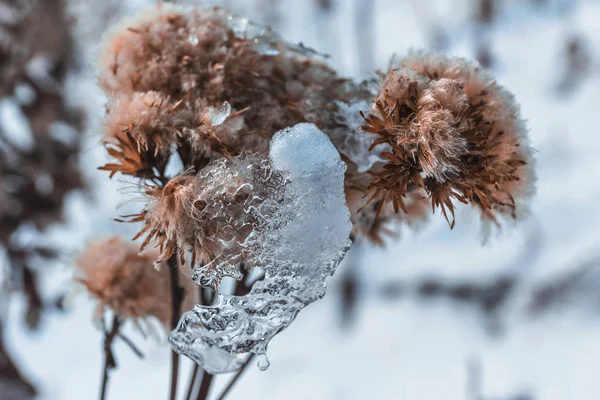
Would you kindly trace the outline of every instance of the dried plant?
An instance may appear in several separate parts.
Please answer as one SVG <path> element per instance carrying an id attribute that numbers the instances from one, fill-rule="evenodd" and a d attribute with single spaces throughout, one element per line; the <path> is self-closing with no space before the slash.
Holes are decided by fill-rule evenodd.
<path id="1" fill-rule="evenodd" d="M 343 155 L 354 148 L 347 148 L 348 134 L 358 127 L 344 113 L 347 104 L 368 101 L 375 95 L 368 84 L 358 85 L 338 76 L 303 47 L 294 47 L 283 42 L 272 32 L 219 9 L 189 12 L 184 16 L 180 9 L 164 5 L 133 20 L 125 22 L 107 38 L 101 64 L 104 68 L 101 74 L 102 86 L 111 99 L 108 106 L 105 140 L 109 153 L 118 161 L 102 167 L 113 174 L 117 172 L 157 181 L 154 170 L 161 176 L 173 148 L 182 160 L 185 169 L 200 170 L 211 160 L 247 152 L 266 153 L 271 135 L 278 130 L 302 121 L 311 121 L 328 134 Z M 414 195 L 415 213 L 401 219 L 389 212 L 387 216 L 368 216 L 368 210 L 359 215 L 360 206 L 352 208 L 356 234 L 365 234 L 378 243 L 388 227 L 399 221 L 423 220 L 425 215 L 422 199 Z M 348 197 L 354 199 L 366 193 L 370 175 L 359 171 L 355 161 L 345 156 L 348 167 L 347 179 Z"/>
<path id="2" fill-rule="evenodd" d="M 586 37 L 575 34 L 569 34 L 564 37 L 559 61 L 561 65 L 561 76 L 559 82 L 557 82 L 556 89 L 559 95 L 569 95 L 575 90 L 589 77 L 590 73 L 593 69 L 594 62 L 591 50 Z"/>
<path id="3" fill-rule="evenodd" d="M 376 111 L 365 117 L 366 123 L 362 128 L 379 136 L 373 141 L 372 148 L 385 144 L 392 149 L 381 154 L 388 162 L 375 173 L 369 187 L 370 195 L 369 202 L 380 200 L 379 211 L 390 201 L 396 211 L 407 211 L 404 201 L 407 194 L 416 187 L 426 191 L 433 208 L 440 207 L 450 226 L 454 225 L 454 200 L 464 203 L 473 203 L 479 208 L 484 219 L 498 223 L 498 217 L 505 216 L 515 219 L 527 213 L 527 202 L 534 190 L 534 177 L 530 147 L 527 141 L 525 126 L 513 97 L 477 65 L 463 59 L 455 59 L 428 53 L 414 52 L 399 63 L 399 67 L 390 71 L 375 101 Z"/>
<path id="4" fill-rule="evenodd" d="M 120 136 L 122 131 L 130 132 L 145 152 L 158 153 L 168 144 L 175 146 L 186 167 L 202 168 L 208 160 L 246 152 L 266 152 L 270 138 L 276 131 L 303 121 L 315 122 L 324 131 L 328 127 L 335 131 L 337 124 L 331 111 L 336 109 L 335 100 L 350 100 L 348 94 L 358 90 L 347 80 L 341 79 L 326 65 L 302 54 L 302 48 L 293 48 L 278 40 L 275 34 L 223 10 L 187 11 L 163 5 L 133 20 L 125 22 L 107 38 L 101 61 L 101 86 L 111 98 L 107 123 L 107 139 Z M 144 120 L 131 121 L 143 107 L 146 111 Z"/>
<path id="5" fill-rule="evenodd" d="M 164 169 L 170 156 L 175 152 L 181 159 L 185 169 L 199 170 L 212 160 L 244 153 L 267 153 L 270 137 L 279 129 L 304 121 L 313 122 L 327 133 L 334 143 L 342 143 L 349 128 L 338 116 L 339 103 L 371 98 L 373 93 L 363 86 L 354 85 L 350 80 L 340 78 L 325 64 L 306 54 L 306 49 L 291 46 L 279 40 L 275 34 L 220 9 L 184 12 L 179 8 L 163 5 L 121 25 L 107 38 L 101 61 L 101 86 L 110 98 L 105 133 L 105 141 L 109 154 L 117 160 L 101 168 L 111 172 L 111 176 L 118 172 L 151 180 L 164 180 Z M 153 199 L 157 192 L 149 193 Z"/>
<path id="6" fill-rule="evenodd" d="M 105 39 L 100 60 L 100 85 L 108 97 L 103 144 L 114 160 L 99 169 L 139 178 L 148 202 L 141 212 L 127 216 L 121 221 L 140 222 L 141 250 L 155 245 L 159 254 L 140 256 L 116 238 L 96 245 L 79 265 L 99 265 L 98 277 L 84 281 L 89 291 L 118 316 L 135 317 L 168 313 L 171 329 L 177 324 L 182 296 L 177 269 L 185 265 L 194 268 L 194 280 L 217 291 L 224 275 L 243 280 L 251 267 L 260 265 L 254 244 L 272 222 L 269 207 L 277 208 L 286 202 L 283 191 L 292 179 L 271 168 L 269 146 L 275 132 L 302 122 L 300 130 L 327 135 L 337 150 L 332 153 L 346 163 L 344 187 L 353 225 L 352 237 L 364 236 L 380 246 L 398 223 L 416 225 L 425 220 L 428 207 L 439 207 L 448 220 L 455 214 L 453 200 L 477 205 L 486 219 L 496 221 L 501 214 L 515 218 L 523 213 L 532 188 L 533 176 L 524 126 L 512 97 L 477 66 L 463 60 L 414 52 L 384 78 L 378 94 L 374 81 L 359 83 L 340 77 L 309 48 L 287 44 L 271 31 L 221 9 L 188 9 L 162 4 L 118 25 Z M 234 319 L 225 308 L 241 307 L 255 318 L 254 305 L 243 306 L 245 300 L 220 297 L 217 306 L 197 309 L 185 315 L 178 329 L 180 344 L 187 345 L 185 329 L 206 329 L 210 325 L 228 325 Z M 240 358 L 248 353 L 265 354 L 267 338 L 260 351 L 251 340 L 226 347 L 228 353 L 202 363 L 207 370 L 221 372 L 245 365 Z M 130 298 L 129 279 L 144 268 L 151 271 L 142 296 Z M 173 353 L 170 398 L 175 399 L 177 389 L 178 357 Z M 266 303 L 278 289 L 276 283 L 265 283 L 257 294 Z M 206 398 L 213 376 L 204 372 L 198 398 Z M 179 157 L 183 170 L 175 176 L 167 175 L 167 164 Z M 167 263 L 168 278 L 153 271 L 148 263 Z M 269 317 L 288 300 L 261 308 L 260 314 Z M 171 302 L 160 301 L 160 312 L 155 309 L 158 293 L 170 292 Z M 370 111 L 360 132 L 360 110 Z M 212 340 L 220 346 L 230 333 Z M 284 281 L 291 271 L 274 277 Z M 110 253 L 111 257 L 98 257 L 99 253 Z M 288 326 L 270 321 L 273 326 Z M 154 291 L 153 299 L 144 297 Z M 368 104 L 374 97 L 374 109 Z"/>
<path id="7" fill-rule="evenodd" d="M 560 273 L 533 287 L 528 304 L 528 311 L 530 315 L 537 316 L 552 313 L 561 313 L 565 308 L 576 306 L 580 309 L 586 309 L 597 313 L 598 301 L 598 293 L 597 289 L 600 282 L 598 272 L 599 271 L 600 259 L 595 253 L 582 262 L 576 263 L 566 272 Z"/>
<path id="8" fill-rule="evenodd" d="M 491 68 L 493 63 L 494 59 L 492 52 L 490 37 L 492 29 L 492 25 L 496 16 L 499 12 L 498 8 L 500 8 L 499 2 L 492 0 L 475 0 L 473 8 L 475 9 L 473 17 L 475 28 L 474 40 L 475 42 L 475 57 L 480 64 L 485 68 Z"/>

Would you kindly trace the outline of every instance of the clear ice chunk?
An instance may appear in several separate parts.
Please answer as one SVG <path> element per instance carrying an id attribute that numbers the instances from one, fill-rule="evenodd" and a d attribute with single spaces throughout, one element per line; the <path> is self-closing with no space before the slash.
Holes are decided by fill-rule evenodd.
<path id="1" fill-rule="evenodd" d="M 272 41 L 263 39 L 254 39 L 256 52 L 261 55 L 270 56 L 276 56 L 280 54 L 280 50 L 277 47 L 276 43 Z"/>
<path id="2" fill-rule="evenodd" d="M 270 30 L 262 26 L 253 22 L 247 18 L 236 16 L 231 14 L 228 18 L 228 26 L 238 38 L 243 39 L 253 39 L 266 36 Z"/>
<path id="3" fill-rule="evenodd" d="M 301 309 L 324 296 L 326 288 L 326 278 L 332 275 L 350 246 L 350 215 L 345 201 L 344 182 L 345 164 L 327 136 L 313 124 L 303 123 L 276 133 L 271 142 L 269 159 L 238 157 L 206 167 L 213 176 L 225 169 L 238 169 L 233 175 L 251 177 L 252 181 L 243 183 L 244 191 L 250 186 L 255 193 L 254 204 L 248 204 L 243 220 L 252 222 L 252 231 L 243 240 L 231 244 L 247 267 L 261 267 L 264 271 L 264 279 L 255 283 L 247 296 L 217 294 L 216 304 L 209 306 L 198 305 L 183 315 L 177 328 L 170 333 L 169 342 L 176 351 L 192 359 L 212 374 L 231 372 L 240 368 L 251 353 L 258 355 L 258 366 L 262 371 L 269 366 L 266 354 L 268 344 L 275 335 L 291 324 Z M 202 271 L 196 271 L 196 275 L 202 275 Z"/>
<path id="4" fill-rule="evenodd" d="M 210 107 L 207 112 L 207 117 L 211 122 L 212 126 L 216 126 L 220 125 L 228 118 L 231 113 L 231 104 L 226 101 L 221 106 L 217 107 Z"/>
<path id="5" fill-rule="evenodd" d="M 277 36 L 268 28 L 255 23 L 247 18 L 232 15 L 228 15 L 228 26 L 233 31 L 234 35 L 240 39 L 248 40 L 252 40 L 255 46 L 256 52 L 261 55 L 270 56 L 276 56 L 280 54 L 277 42 Z"/>

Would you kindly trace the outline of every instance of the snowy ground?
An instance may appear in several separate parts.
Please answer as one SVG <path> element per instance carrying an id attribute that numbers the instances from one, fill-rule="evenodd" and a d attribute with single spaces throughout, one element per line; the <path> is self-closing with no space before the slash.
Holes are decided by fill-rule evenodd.
<path id="1" fill-rule="evenodd" d="M 252 366 L 231 395 L 230 399 L 468 399 L 468 367 L 481 366 L 482 393 L 491 400 L 528 393 L 538 400 L 600 399 L 600 318 L 593 312 L 563 313 L 530 320 L 524 311 L 529 287 L 600 251 L 600 214 L 597 209 L 600 192 L 600 136 L 596 119 L 599 108 L 600 77 L 597 58 L 590 77 L 572 95 L 559 97 L 554 89 L 560 77 L 563 34 L 574 32 L 585 35 L 596 54 L 600 54 L 600 2 L 588 0 L 568 2 L 554 1 L 547 11 L 534 11 L 528 2 L 512 0 L 501 15 L 491 35 L 497 80 L 515 94 L 530 125 L 533 146 L 538 150 L 538 193 L 532 206 L 533 216 L 516 228 L 508 229 L 482 246 L 479 226 L 474 214 L 464 209 L 458 213 L 456 229 L 450 231 L 440 215 L 434 215 L 429 225 L 417 232 L 404 231 L 400 241 L 391 242 L 386 250 L 371 249 L 360 255 L 360 275 L 364 283 L 360 296 L 358 316 L 351 331 L 341 330 L 338 319 L 338 276 L 334 277 L 327 297 L 304 310 L 290 328 L 273 340 L 269 350 L 270 367 L 265 373 Z M 20 299 L 12 303 L 7 342 L 24 371 L 41 388 L 44 399 L 78 400 L 96 397 L 101 368 L 101 334 L 91 322 L 94 304 L 83 295 L 75 297 L 67 314 L 48 314 L 42 331 L 31 334 L 20 324 Z M 470 1 L 373 0 L 376 25 L 373 49 L 376 66 L 385 67 L 391 54 L 430 45 L 429 27 L 439 24 L 450 34 L 448 53 L 473 56 L 473 34 L 467 23 Z M 525 277 L 505 316 L 503 335 L 488 335 L 477 312 L 445 302 L 426 303 L 406 297 L 396 301 L 383 301 L 376 289 L 387 282 L 439 275 L 449 280 L 482 279 L 513 269 Z M 307 0 L 283 0 L 278 26 L 286 39 L 307 44 L 331 55 L 331 63 L 345 75 L 360 75 L 355 46 L 353 0 L 340 1 L 324 36 Z M 129 195 L 117 195 L 118 182 L 107 182 L 106 175 L 93 170 L 104 158 L 93 128 L 82 159 L 100 203 L 91 207 L 89 199 L 77 194 L 70 199 L 70 225 L 54 229 L 51 236 L 76 251 L 91 237 L 123 232 L 124 226 L 112 223 L 110 218 L 137 204 L 126 204 L 118 212 L 114 209 Z M 164 399 L 167 392 L 169 348 L 155 339 L 143 340 L 131 329 L 147 356 L 142 362 L 120 343 L 116 349 L 119 365 L 110 385 L 110 399 Z M 68 286 L 69 269 L 65 268 L 47 279 L 48 292 Z M 266 14 L 247 2 L 227 2 L 262 23 Z M 526 248 L 533 234 L 541 247 L 541 255 L 525 265 L 518 262 L 532 249 Z M 90 82 L 79 89 L 88 103 L 101 104 L 92 94 L 93 86 Z M 223 385 L 225 378 L 217 380 L 217 389 Z"/>

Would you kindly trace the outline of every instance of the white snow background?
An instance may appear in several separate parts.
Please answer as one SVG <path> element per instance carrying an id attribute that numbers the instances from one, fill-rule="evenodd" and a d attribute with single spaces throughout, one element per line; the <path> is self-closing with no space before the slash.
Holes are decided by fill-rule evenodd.
<path id="1" fill-rule="evenodd" d="M 537 149 L 538 183 L 531 218 L 514 228 L 507 227 L 483 246 L 477 213 L 460 207 L 453 232 L 438 212 L 426 227 L 417 231 L 404 229 L 399 239 L 391 241 L 385 250 L 370 248 L 351 254 L 330 282 L 326 297 L 303 310 L 293 324 L 273 340 L 268 353 L 271 366 L 265 373 L 252 365 L 228 398 L 233 400 L 358 399 L 468 399 L 469 371 L 479 366 L 482 392 L 484 399 L 600 400 L 600 304 L 531 318 L 526 310 L 530 289 L 600 252 L 600 123 L 600 1 L 548 0 L 545 9 L 533 8 L 533 1 L 509 0 L 504 3 L 490 35 L 498 82 L 514 93 L 529 124 L 532 146 Z M 299 42 L 331 55 L 330 62 L 342 75 L 361 77 L 368 65 L 385 69 L 392 54 L 402 55 L 410 48 L 432 47 L 431 33 L 441 27 L 449 36 L 446 53 L 470 57 L 474 56 L 473 0 L 366 0 L 374 15 L 374 31 L 367 50 L 357 52 L 357 36 L 369 34 L 367 27 L 356 29 L 361 19 L 355 5 L 361 0 L 337 0 L 329 17 L 316 17 L 313 1 L 226 0 L 219 2 L 197 1 L 204 4 L 221 4 L 262 24 L 275 13 L 281 18 L 274 27 L 288 41 Z M 79 400 L 97 398 L 102 364 L 102 333 L 93 323 L 94 302 L 81 292 L 71 299 L 67 313 L 46 313 L 41 331 L 32 333 L 21 322 L 23 301 L 14 297 L 9 311 L 6 340 L 15 360 L 41 391 L 40 399 Z M 95 169 L 107 159 L 99 143 L 103 99 L 95 85 L 92 60 L 101 27 L 87 26 L 88 73 L 72 81 L 74 102 L 84 103 L 93 115 L 81 161 L 95 198 L 78 193 L 71 195 L 65 207 L 68 223 L 52 228 L 43 238 L 67 247 L 76 255 L 90 239 L 117 233 L 132 234 L 135 228 L 112 222 L 112 218 L 142 206 L 128 200 L 133 194 L 118 190 L 124 185 Z M 471 280 L 475 282 L 517 271 L 523 279 L 502 315 L 500 332 L 492 335 L 478 310 L 443 300 L 425 302 L 408 294 L 395 300 L 382 299 L 379 289 L 390 282 L 411 282 L 430 275 L 448 281 Z M 108 399 L 166 399 L 169 376 L 169 347 L 164 340 L 142 338 L 130 325 L 126 330 L 146 354 L 146 360 L 139 360 L 123 343 L 117 342 L 115 352 L 119 366 L 111 375 Z M 558 95 L 555 88 L 562 75 L 564 36 L 573 32 L 585 36 L 593 54 L 592 71 L 579 88 L 568 95 Z M 339 281 L 346 268 L 357 268 L 361 282 L 356 319 L 350 329 L 342 329 L 339 320 Z M 67 258 L 44 277 L 44 293 L 51 294 L 70 287 L 71 265 Z M 106 6 L 102 1 L 78 0 L 81 14 L 93 19 L 95 10 Z M 126 14 L 146 1 L 129 0 L 118 7 Z M 180 387 L 186 387 L 191 363 L 184 361 Z M 218 377 L 212 393 L 217 394 L 229 378 Z M 10 112 L 0 116 L 10 122 Z"/>

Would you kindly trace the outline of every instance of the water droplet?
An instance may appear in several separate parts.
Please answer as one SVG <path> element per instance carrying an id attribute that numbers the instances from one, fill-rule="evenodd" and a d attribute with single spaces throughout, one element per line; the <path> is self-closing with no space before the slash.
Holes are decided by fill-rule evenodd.
<path id="1" fill-rule="evenodd" d="M 266 354 L 262 354 L 258 356 L 257 365 L 260 370 L 263 371 L 267 370 L 270 365 L 270 363 Z"/>

